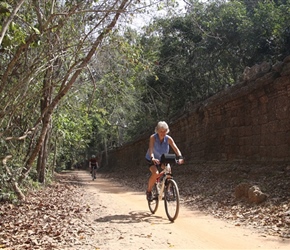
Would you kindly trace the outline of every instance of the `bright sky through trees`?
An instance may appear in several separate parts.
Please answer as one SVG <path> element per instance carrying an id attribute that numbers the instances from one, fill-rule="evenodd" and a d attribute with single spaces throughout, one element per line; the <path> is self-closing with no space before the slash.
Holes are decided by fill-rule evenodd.
<path id="1" fill-rule="evenodd" d="M 141 27 L 149 24 L 154 18 L 159 17 L 167 16 L 170 8 L 172 12 L 174 9 L 174 13 L 179 14 L 183 13 L 185 9 L 186 3 L 182 0 L 175 0 L 174 2 L 170 3 L 167 1 L 156 1 L 150 4 L 146 13 L 141 14 L 143 13 L 138 14 L 133 18 L 132 27 L 137 29 L 141 28 Z M 173 6 L 172 4 L 174 4 L 174 8 Z"/>

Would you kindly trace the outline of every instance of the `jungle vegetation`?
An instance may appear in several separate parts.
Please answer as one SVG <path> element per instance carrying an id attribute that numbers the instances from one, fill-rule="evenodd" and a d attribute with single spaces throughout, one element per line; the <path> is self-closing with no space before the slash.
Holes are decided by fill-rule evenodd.
<path id="1" fill-rule="evenodd" d="M 156 17 L 136 28 L 128 24 L 150 11 L 147 6 L 150 1 L 109 0 L 64 0 L 60 1 L 34 0 L 0 1 L 0 157 L 0 200 L 24 199 L 26 191 L 32 186 L 37 186 L 50 180 L 53 172 L 87 160 L 91 154 L 97 154 L 122 145 L 154 126 L 158 120 L 170 121 L 175 114 L 182 112 L 188 103 L 196 103 L 239 81 L 240 76 L 245 68 L 266 61 L 274 63 L 283 59 L 290 54 L 290 0 L 212 0 L 206 1 L 192 0 L 184 1 L 185 10 L 177 14 L 175 10 L 179 2 L 157 1 L 154 6 L 165 9 L 166 15 Z"/>

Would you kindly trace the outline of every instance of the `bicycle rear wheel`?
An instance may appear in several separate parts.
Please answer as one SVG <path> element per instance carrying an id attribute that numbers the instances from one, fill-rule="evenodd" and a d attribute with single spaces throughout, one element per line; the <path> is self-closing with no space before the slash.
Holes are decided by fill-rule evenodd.
<path id="1" fill-rule="evenodd" d="M 165 209 L 168 219 L 173 222 L 177 217 L 179 212 L 179 207 L 180 197 L 178 187 L 176 183 L 173 179 L 168 179 L 167 182 L 167 184 L 165 188 L 165 196 L 164 200 L 165 204 Z"/>
<path id="2" fill-rule="evenodd" d="M 156 211 L 157 211 L 159 203 L 159 201 L 158 197 L 159 193 L 157 187 L 157 186 L 155 183 L 154 186 L 152 188 L 152 200 L 148 200 L 148 203 L 149 209 L 153 215 Z"/>

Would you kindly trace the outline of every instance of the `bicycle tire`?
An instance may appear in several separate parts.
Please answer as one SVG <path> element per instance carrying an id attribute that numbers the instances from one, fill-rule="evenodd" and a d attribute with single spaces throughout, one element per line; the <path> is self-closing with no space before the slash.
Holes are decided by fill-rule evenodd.
<path id="1" fill-rule="evenodd" d="M 148 205 L 149 209 L 153 215 L 156 211 L 157 211 L 159 203 L 159 199 L 158 197 L 159 193 L 157 187 L 157 185 L 156 182 L 152 188 L 152 200 L 148 200 Z"/>
<path id="2" fill-rule="evenodd" d="M 169 220 L 172 222 L 178 217 L 179 212 L 180 200 L 180 196 L 178 187 L 176 182 L 172 179 L 168 179 L 166 184 L 164 192 L 165 194 L 164 201 L 166 214 Z"/>

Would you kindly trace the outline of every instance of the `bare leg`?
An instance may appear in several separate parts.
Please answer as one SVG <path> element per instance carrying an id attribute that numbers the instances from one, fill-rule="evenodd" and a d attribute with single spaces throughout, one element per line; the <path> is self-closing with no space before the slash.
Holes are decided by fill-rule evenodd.
<path id="1" fill-rule="evenodd" d="M 158 177 L 159 172 L 156 166 L 154 165 L 152 165 L 149 169 L 151 173 L 151 175 L 148 182 L 148 186 L 147 191 L 151 192 L 153 186 L 155 182 Z"/>

